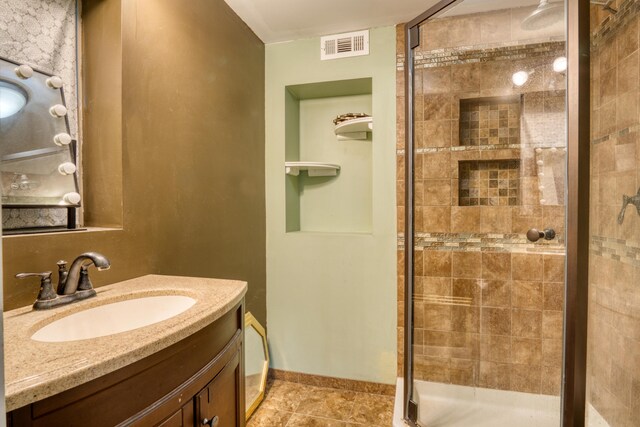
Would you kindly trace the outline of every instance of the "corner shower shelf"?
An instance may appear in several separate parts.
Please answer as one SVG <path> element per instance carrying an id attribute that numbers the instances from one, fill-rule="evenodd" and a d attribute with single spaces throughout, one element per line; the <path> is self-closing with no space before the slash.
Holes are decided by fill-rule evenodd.
<path id="1" fill-rule="evenodd" d="M 296 176 L 300 175 L 300 171 L 307 170 L 309 177 L 320 176 L 336 176 L 338 171 L 340 170 L 340 165 L 317 162 L 285 162 L 285 170 L 286 174 Z"/>
<path id="2" fill-rule="evenodd" d="M 372 132 L 373 126 L 373 117 L 363 117 L 347 120 L 335 126 L 335 133 L 339 141 L 340 140 L 363 140 L 367 139 L 367 133 Z"/>

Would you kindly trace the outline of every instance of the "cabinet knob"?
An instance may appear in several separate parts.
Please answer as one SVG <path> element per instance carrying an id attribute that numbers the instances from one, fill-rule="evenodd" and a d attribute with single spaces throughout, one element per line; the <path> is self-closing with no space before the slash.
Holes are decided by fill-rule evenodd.
<path id="1" fill-rule="evenodd" d="M 202 425 L 207 425 L 211 427 L 215 427 L 217 426 L 219 422 L 219 418 L 218 416 L 214 416 L 212 419 L 204 418 L 202 421 Z"/>

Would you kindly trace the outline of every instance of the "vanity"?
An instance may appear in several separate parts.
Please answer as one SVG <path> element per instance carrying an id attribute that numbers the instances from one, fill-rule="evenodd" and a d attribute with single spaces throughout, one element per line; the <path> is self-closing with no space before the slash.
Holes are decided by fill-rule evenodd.
<path id="1" fill-rule="evenodd" d="M 147 275 L 96 289 L 98 296 L 55 309 L 34 311 L 30 306 L 5 313 L 5 366 L 7 426 L 161 426 L 165 427 L 182 426 L 243 427 L 245 422 L 244 365 L 243 351 L 245 282 L 228 280 L 154 275 Z M 187 301 L 184 310 L 158 322 L 155 314 L 149 314 L 148 325 L 126 331 L 112 332 L 127 323 L 127 312 L 136 312 L 132 319 L 146 319 L 149 304 L 161 303 L 165 298 L 171 307 L 181 300 Z M 90 327 L 92 321 L 101 324 L 94 328 Z"/>

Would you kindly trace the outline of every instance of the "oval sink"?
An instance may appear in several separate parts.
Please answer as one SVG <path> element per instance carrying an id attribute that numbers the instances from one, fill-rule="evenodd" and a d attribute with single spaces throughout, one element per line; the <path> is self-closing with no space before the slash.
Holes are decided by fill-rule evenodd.
<path id="1" fill-rule="evenodd" d="M 132 330 L 153 324 L 173 317 L 185 311 L 194 305 L 196 300 L 190 297 L 173 295 L 164 295 L 139 298 L 102 305 L 68 315 L 41 328 L 32 335 L 30 339 L 43 342 L 62 342 L 82 340 L 106 336 Z"/>

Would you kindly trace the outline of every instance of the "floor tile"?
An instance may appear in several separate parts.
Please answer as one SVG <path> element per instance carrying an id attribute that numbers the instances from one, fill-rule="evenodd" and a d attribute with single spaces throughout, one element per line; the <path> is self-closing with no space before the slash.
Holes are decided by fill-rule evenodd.
<path id="1" fill-rule="evenodd" d="M 313 387 L 300 384 L 276 380 L 272 382 L 267 390 L 265 398 L 261 406 L 281 411 L 286 411 L 293 412 L 297 409 L 300 402 L 308 396 Z"/>
<path id="2" fill-rule="evenodd" d="M 294 414 L 290 419 L 286 427 L 347 427 L 347 424 L 345 422 L 324 418 L 310 416 L 306 415 L 298 414 Z"/>
<path id="3" fill-rule="evenodd" d="M 285 427 L 293 414 L 290 412 L 280 411 L 265 407 L 259 407 L 254 413 L 247 423 L 247 427 Z"/>
<path id="4" fill-rule="evenodd" d="M 317 388 L 309 393 L 300 403 L 296 411 L 297 413 L 314 416 L 319 416 L 342 421 L 346 421 L 349 417 L 353 408 L 356 395 L 356 392 L 335 389 Z"/>
<path id="5" fill-rule="evenodd" d="M 394 402 L 393 397 L 362 393 L 357 393 L 353 409 L 348 419 L 349 422 L 358 423 L 370 426 L 388 426 L 392 425 L 393 411 Z"/>

